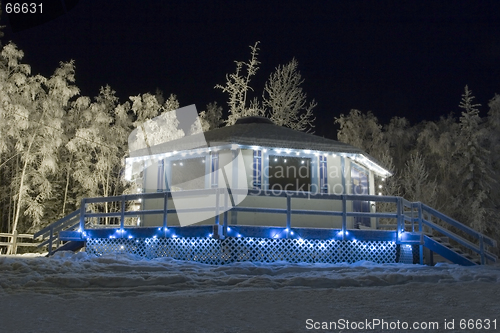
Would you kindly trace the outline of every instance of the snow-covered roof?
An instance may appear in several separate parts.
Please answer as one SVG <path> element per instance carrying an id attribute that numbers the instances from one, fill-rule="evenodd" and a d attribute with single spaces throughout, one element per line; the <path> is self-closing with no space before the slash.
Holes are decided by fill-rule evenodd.
<path id="1" fill-rule="evenodd" d="M 165 153 L 175 151 L 183 151 L 202 147 L 201 142 L 204 146 L 215 147 L 225 144 L 236 144 L 246 146 L 255 146 L 285 149 L 297 149 L 336 153 L 356 154 L 364 157 L 371 162 L 382 168 L 381 164 L 375 159 L 359 148 L 338 141 L 317 136 L 312 134 L 301 132 L 288 128 L 276 125 L 266 118 L 262 117 L 247 117 L 239 119 L 233 126 L 228 126 L 193 135 L 187 136 L 180 139 L 168 142 L 131 152 L 130 157 L 137 157 Z"/>

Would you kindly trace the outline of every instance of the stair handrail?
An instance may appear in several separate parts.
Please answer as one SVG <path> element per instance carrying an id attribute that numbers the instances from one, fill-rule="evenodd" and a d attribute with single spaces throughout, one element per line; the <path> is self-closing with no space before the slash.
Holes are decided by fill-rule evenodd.
<path id="1" fill-rule="evenodd" d="M 479 254 L 480 256 L 481 264 L 485 264 L 485 260 L 488 259 L 495 262 L 498 259 L 496 255 L 486 250 L 485 245 L 488 245 L 492 247 L 497 247 L 497 242 L 493 239 L 465 225 L 427 205 L 420 202 L 415 202 L 412 204 L 417 206 L 418 213 L 418 217 L 411 219 L 419 222 L 419 232 L 423 234 L 423 225 L 427 226 L 434 230 L 435 230 L 459 243 L 461 245 Z M 479 241 L 479 246 L 471 242 L 457 234 L 428 220 L 424 216 L 424 212 L 429 214 L 462 231 L 471 236 Z"/>
<path id="2" fill-rule="evenodd" d="M 59 232 L 65 229 L 71 229 L 77 227 L 80 223 L 79 219 L 80 209 L 77 209 L 68 215 L 51 224 L 37 232 L 33 236 L 34 239 L 41 237 L 42 242 L 37 246 L 39 248 L 48 245 L 48 252 L 50 256 L 53 252 L 53 242 L 56 237 L 58 237 Z M 76 224 L 73 218 L 77 218 Z M 48 237 L 47 241 L 45 239 Z"/>

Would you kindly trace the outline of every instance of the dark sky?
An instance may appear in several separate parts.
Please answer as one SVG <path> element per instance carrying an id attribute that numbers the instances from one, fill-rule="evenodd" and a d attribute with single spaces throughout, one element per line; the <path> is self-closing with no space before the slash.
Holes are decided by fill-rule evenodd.
<path id="1" fill-rule="evenodd" d="M 0 24 L 7 25 L 2 43 L 12 40 L 25 52 L 25 62 L 31 65 L 33 72 L 50 76 L 60 61 L 76 60 L 76 83 L 83 95 L 96 96 L 101 85 L 110 84 L 123 102 L 131 95 L 155 91 L 158 87 L 167 94 L 176 93 L 182 107 L 194 103 L 200 112 L 208 102 L 216 101 L 227 109 L 227 96 L 213 87 L 218 83 L 225 84 L 225 74 L 235 71 L 234 60 L 248 60 L 250 55 L 249 45 L 261 40 L 259 60 L 263 63 L 254 81 L 257 96 L 261 95 L 264 82 L 277 65 L 286 63 L 296 56 L 305 83 L 303 87 L 309 98 L 316 98 L 316 134 L 335 138 L 334 117 L 353 108 L 372 112 L 384 123 L 394 116 L 407 117 L 411 121 L 434 120 L 451 112 L 458 114 L 458 106 L 464 86 L 468 83 L 481 107 L 482 116 L 486 114 L 488 100 L 500 91 L 500 1 L 279 1 L 162 1 L 158 0 L 116 1 L 80 0 L 72 10 L 56 19 L 30 29 L 13 32 L 4 12 Z"/>

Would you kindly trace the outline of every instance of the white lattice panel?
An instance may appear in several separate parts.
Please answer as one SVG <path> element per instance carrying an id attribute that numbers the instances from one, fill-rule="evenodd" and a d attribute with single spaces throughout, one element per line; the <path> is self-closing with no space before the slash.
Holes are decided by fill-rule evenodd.
<path id="1" fill-rule="evenodd" d="M 407 264 L 411 264 L 419 262 L 418 253 L 418 247 L 417 245 L 414 249 L 414 246 L 405 244 L 401 244 L 397 250 L 399 256 L 398 261 L 398 262 Z"/>
<path id="2" fill-rule="evenodd" d="M 278 261 L 320 263 L 335 263 L 346 262 L 351 263 L 361 260 L 365 260 L 380 263 L 396 263 L 396 244 L 392 242 L 373 241 L 311 240 L 287 239 L 273 239 L 244 237 L 240 238 L 228 238 L 221 240 L 210 238 L 194 238 L 107 239 L 101 238 L 87 239 L 86 250 L 89 254 L 98 256 L 110 253 L 131 253 L 148 258 L 167 257 L 182 260 L 195 261 L 210 264 L 222 264 L 245 261 L 260 262 L 273 262 Z M 405 262 L 412 258 L 411 247 L 407 249 L 402 245 L 399 259 Z"/>

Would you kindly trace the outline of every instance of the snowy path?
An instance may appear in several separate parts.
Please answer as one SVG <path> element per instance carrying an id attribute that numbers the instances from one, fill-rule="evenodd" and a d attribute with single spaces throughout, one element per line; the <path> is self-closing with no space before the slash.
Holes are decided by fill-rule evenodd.
<path id="1" fill-rule="evenodd" d="M 427 267 L 412 265 L 362 263 L 333 265 L 321 264 L 289 264 L 285 263 L 263 264 L 242 263 L 223 266 L 214 266 L 176 261 L 169 259 L 143 260 L 125 255 L 94 258 L 81 254 L 59 254 L 53 258 L 35 257 L 0 257 L 0 299 L 2 306 L 0 314 L 0 326 L 4 332 L 244 332 L 325 332 L 329 330 L 307 330 L 306 319 L 320 322 L 344 319 L 357 322 L 378 319 L 388 322 L 439 322 L 439 330 L 416 330 L 423 332 L 441 332 L 445 321 L 455 320 L 455 329 L 446 332 L 464 332 L 458 326 L 460 319 L 496 319 L 497 331 L 500 331 L 500 267 L 462 267 L 454 265 Z M 371 331 L 393 332 L 406 330 L 384 330 L 377 326 Z M 361 330 L 342 330 L 346 332 Z"/>

